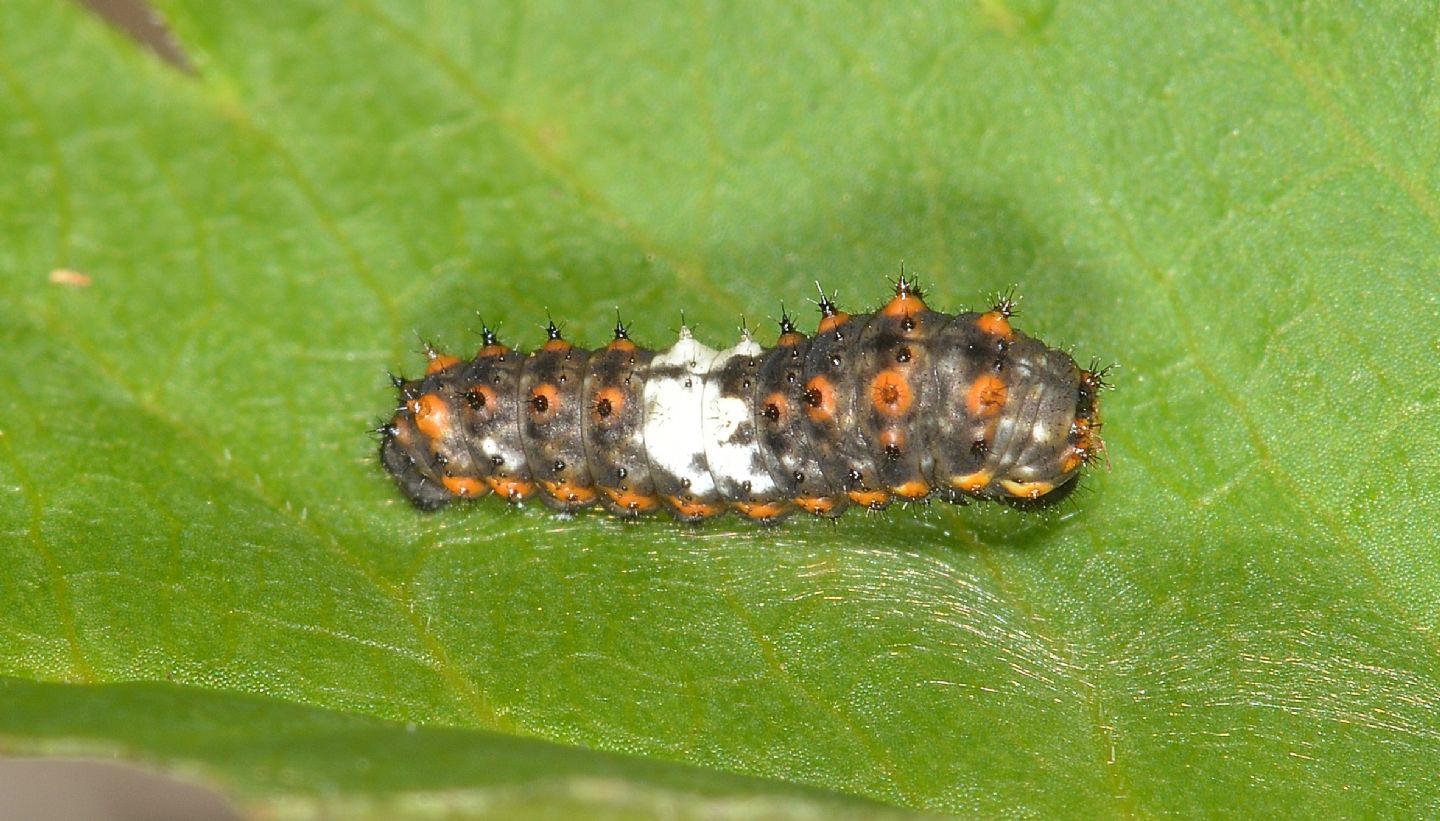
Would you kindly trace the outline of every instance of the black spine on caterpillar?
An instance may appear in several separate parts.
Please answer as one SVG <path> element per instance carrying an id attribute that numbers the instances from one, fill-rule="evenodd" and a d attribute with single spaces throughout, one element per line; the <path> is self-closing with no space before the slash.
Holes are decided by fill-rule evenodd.
<path id="1" fill-rule="evenodd" d="M 673 347 L 656 353 L 637 346 L 618 322 L 612 342 L 594 352 L 575 347 L 551 323 L 546 344 L 529 355 L 510 350 L 486 327 L 481 351 L 468 362 L 427 349 L 427 374 L 416 380 L 395 380 L 401 397 L 392 419 L 380 428 L 380 460 L 415 506 L 433 510 L 455 499 L 498 494 L 516 503 L 535 495 L 558 510 L 572 511 L 598 504 L 625 518 L 665 508 L 684 521 L 698 521 L 731 510 L 768 523 L 796 510 L 834 517 L 851 505 L 880 510 L 894 501 L 993 499 L 1028 505 L 1053 504 L 1073 490 L 1082 467 L 1103 452 L 1098 398 L 1105 372 L 1083 369 L 1068 355 L 1012 328 L 1013 302 L 1004 297 L 989 312 L 946 314 L 929 310 L 913 281 L 901 277 L 890 302 L 872 314 L 848 315 L 822 294 L 817 334 L 806 338 L 785 314 L 775 348 L 763 349 L 744 332 L 738 345 L 718 353 L 695 340 L 686 327 Z"/>

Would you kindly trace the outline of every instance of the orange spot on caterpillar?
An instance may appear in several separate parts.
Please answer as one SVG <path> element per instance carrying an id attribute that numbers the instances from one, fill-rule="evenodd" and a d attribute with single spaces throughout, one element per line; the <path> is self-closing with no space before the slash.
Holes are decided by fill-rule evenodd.
<path id="1" fill-rule="evenodd" d="M 1009 480 L 1003 480 L 999 483 L 1004 490 L 1014 497 L 1028 499 L 1036 499 L 1051 492 L 1055 487 L 1052 483 L 1040 481 L 1029 482 Z"/>
<path id="2" fill-rule="evenodd" d="M 818 497 L 796 497 L 792 500 L 796 506 L 809 513 L 820 516 L 826 516 L 831 514 L 835 511 L 837 504 L 832 497 L 816 496 Z"/>
<path id="3" fill-rule="evenodd" d="M 416 427 L 427 439 L 438 440 L 444 436 L 451 424 L 449 405 L 437 394 L 427 393 L 407 403 L 407 407 L 414 418 Z"/>
<path id="4" fill-rule="evenodd" d="M 431 375 L 442 371 L 453 366 L 461 364 L 462 360 L 457 357 L 449 355 L 437 354 L 434 356 L 430 357 L 425 370 L 426 375 Z"/>
<path id="5" fill-rule="evenodd" d="M 773 502 L 736 502 L 734 507 L 749 518 L 762 521 L 767 521 L 777 518 L 784 513 L 787 507 L 785 503 L 780 501 Z"/>
<path id="6" fill-rule="evenodd" d="M 847 493 L 848 497 L 855 503 L 873 509 L 881 509 L 889 503 L 890 495 L 888 491 L 880 490 L 852 490 Z"/>
<path id="7" fill-rule="evenodd" d="M 624 411 L 626 404 L 626 397 L 624 392 L 614 386 L 602 389 L 595 394 L 592 403 L 591 412 L 596 421 L 602 425 L 612 424 Z"/>
<path id="8" fill-rule="evenodd" d="M 561 400 L 558 390 L 555 385 L 548 383 L 541 383 L 533 388 L 530 394 L 528 405 L 530 416 L 536 421 L 542 422 L 551 420 L 557 415 Z"/>
<path id="9" fill-rule="evenodd" d="M 536 489 L 534 483 L 513 478 L 491 477 L 486 480 L 495 493 L 513 502 L 521 501 L 534 495 Z"/>
<path id="10" fill-rule="evenodd" d="M 619 508 L 638 514 L 654 511 L 659 506 L 659 501 L 656 497 L 640 494 L 632 490 L 625 490 L 613 488 L 601 488 L 606 496 Z"/>
<path id="11" fill-rule="evenodd" d="M 999 311 L 990 311 L 980 316 L 976 321 L 977 327 L 987 334 L 1007 340 L 1012 339 L 1014 334 L 1013 328 L 1004 313 Z"/>
<path id="12" fill-rule="evenodd" d="M 987 487 L 993 478 L 990 472 L 984 470 L 965 475 L 952 477 L 950 483 L 953 488 L 969 493 L 977 493 Z"/>
<path id="13" fill-rule="evenodd" d="M 983 374 L 975 379 L 966 395 L 966 407 L 971 414 L 982 419 L 998 415 L 1004 406 L 1007 396 L 1007 388 L 1005 382 L 998 376 L 991 374 Z"/>
<path id="14" fill-rule="evenodd" d="M 882 315 L 893 318 L 900 318 L 927 310 L 927 307 L 916 291 L 904 290 L 891 299 L 881 310 Z"/>
<path id="15" fill-rule="evenodd" d="M 564 481 L 542 481 L 540 485 L 543 491 L 553 499 L 570 504 L 581 505 L 588 505 L 597 500 L 597 494 L 593 488 Z"/>
<path id="16" fill-rule="evenodd" d="M 718 515 L 724 511 L 723 506 L 704 502 L 697 500 L 687 500 L 674 496 L 665 496 L 665 500 L 682 516 L 688 519 L 694 519 L 707 518 Z"/>
<path id="17" fill-rule="evenodd" d="M 836 409 L 834 386 L 825 376 L 815 376 L 808 382 L 804 397 L 807 408 L 807 414 L 814 422 L 824 422 L 833 419 Z"/>
<path id="18" fill-rule="evenodd" d="M 871 382 L 871 403 L 880 414 L 892 417 L 902 416 L 908 413 L 913 403 L 914 395 L 905 373 L 898 368 L 889 368 L 879 372 Z"/>
<path id="19" fill-rule="evenodd" d="M 823 317 L 818 326 L 817 330 L 817 334 L 823 334 L 833 332 L 849 321 L 850 315 L 842 311 L 838 311 L 834 313 Z"/>
<path id="20" fill-rule="evenodd" d="M 488 494 L 490 490 L 483 481 L 469 477 L 453 476 L 444 476 L 441 483 L 454 495 L 465 498 L 478 498 Z"/>
<path id="21" fill-rule="evenodd" d="M 930 486 L 926 482 L 919 480 L 914 480 L 902 484 L 893 488 L 895 494 L 909 501 L 916 501 L 924 498 L 930 494 Z"/>

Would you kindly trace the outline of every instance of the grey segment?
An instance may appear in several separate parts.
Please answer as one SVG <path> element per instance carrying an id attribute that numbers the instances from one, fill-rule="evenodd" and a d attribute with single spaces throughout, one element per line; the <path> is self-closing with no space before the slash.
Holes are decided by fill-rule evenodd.
<path id="1" fill-rule="evenodd" d="M 531 477 L 539 483 L 541 500 L 551 507 L 566 511 L 576 510 L 595 503 L 595 492 L 584 448 L 583 429 L 585 420 L 583 392 L 589 352 L 557 340 L 528 355 L 523 365 L 519 393 L 521 404 L 523 445 Z"/>

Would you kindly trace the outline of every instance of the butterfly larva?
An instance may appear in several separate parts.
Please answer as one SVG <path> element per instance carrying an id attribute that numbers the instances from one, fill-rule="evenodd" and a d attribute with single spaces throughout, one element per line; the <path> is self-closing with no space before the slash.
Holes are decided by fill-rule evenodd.
<path id="1" fill-rule="evenodd" d="M 673 347 L 656 353 L 637 346 L 618 321 L 612 342 L 593 352 L 571 345 L 551 322 L 546 344 L 528 355 L 506 348 L 487 327 L 479 353 L 469 361 L 431 351 L 423 378 L 394 380 L 401 397 L 392 419 L 379 428 L 381 462 L 415 506 L 431 510 L 456 499 L 497 494 L 515 503 L 536 495 L 552 507 L 569 512 L 598 504 L 624 518 L 665 509 L 684 521 L 697 521 L 732 510 L 769 523 L 794 510 L 835 517 L 851 504 L 878 510 L 895 501 L 994 499 L 1045 505 L 1069 494 L 1082 467 L 1103 451 L 1098 400 L 1104 372 L 1081 369 L 1072 357 L 1012 328 L 1013 302 L 1004 297 L 988 312 L 950 315 L 929 310 L 914 282 L 901 277 L 890 301 L 875 313 L 848 315 L 822 294 L 820 324 L 813 338 L 802 335 L 786 314 L 776 346 L 765 350 L 744 332 L 738 344 L 719 353 L 699 343 L 685 327 Z"/>

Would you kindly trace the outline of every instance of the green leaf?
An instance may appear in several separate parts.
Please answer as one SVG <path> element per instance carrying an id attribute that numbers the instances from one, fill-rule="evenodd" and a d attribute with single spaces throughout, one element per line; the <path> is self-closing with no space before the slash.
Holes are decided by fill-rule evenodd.
<path id="1" fill-rule="evenodd" d="M 185 774 L 214 780 L 265 817 L 465 817 L 471 815 L 510 817 L 763 817 L 803 815 L 850 818 L 903 818 L 911 815 L 865 801 L 771 781 L 569 747 L 485 731 L 400 724 L 257 697 L 161 683 L 118 683 L 85 686 L 0 679 L 0 719 L 15 751 L 118 754 L 180 767 Z"/>
<path id="2" fill-rule="evenodd" d="M 424 795 L 459 797 L 573 777 L 611 779 L 629 793 L 616 812 L 644 816 L 679 795 L 767 814 L 870 810 L 847 799 L 734 776 L 766 777 L 924 810 L 977 814 L 1423 816 L 1440 813 L 1440 562 L 1440 425 L 1440 171 L 1434 3 L 1061 4 L 1048 0 L 959 4 L 475 4 L 448 2 L 161 3 L 197 74 L 166 67 L 74 6 L 10 0 L 0 7 L 0 676 L 0 735 L 7 750 L 109 749 L 216 779 L 257 809 L 282 812 L 297 793 L 339 802 L 355 815 L 425 814 Z M 393 407 L 384 369 L 418 370 L 418 334 L 454 351 L 474 348 L 477 309 L 511 341 L 535 345 L 547 309 L 584 342 L 601 343 L 619 304 L 640 340 L 664 346 L 684 312 L 711 344 L 804 301 L 817 277 L 853 310 L 878 301 L 902 262 L 951 310 L 1018 283 L 1026 332 L 1122 366 L 1104 403 L 1109 460 L 1064 507 L 1042 513 L 941 505 L 761 530 L 731 518 L 695 528 L 479 503 L 427 516 L 411 511 L 380 471 L 364 429 Z M 557 789 L 509 809 L 534 814 L 616 808 Z"/>

